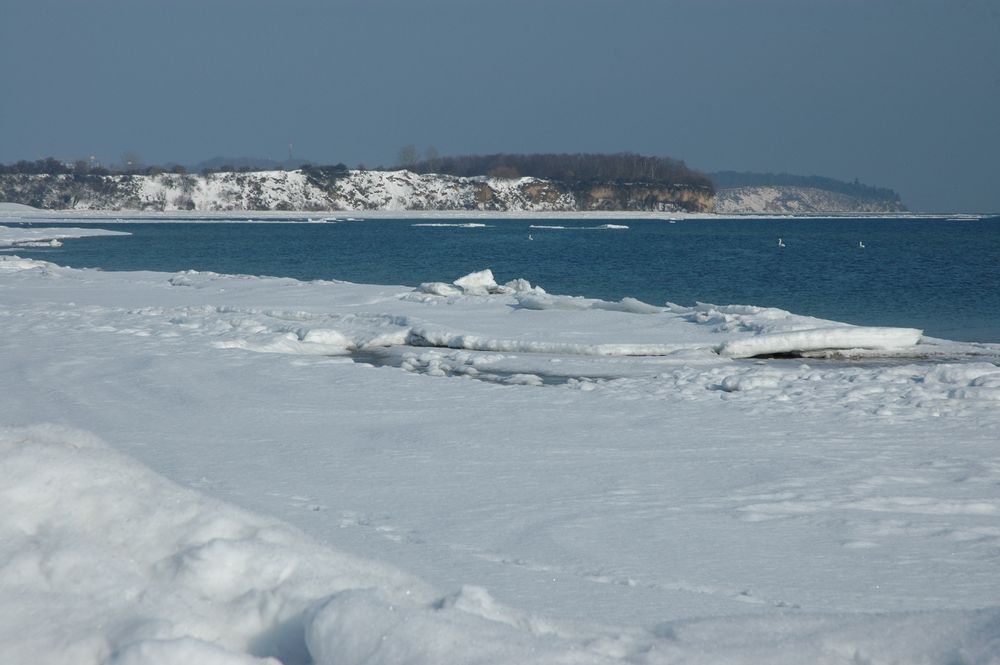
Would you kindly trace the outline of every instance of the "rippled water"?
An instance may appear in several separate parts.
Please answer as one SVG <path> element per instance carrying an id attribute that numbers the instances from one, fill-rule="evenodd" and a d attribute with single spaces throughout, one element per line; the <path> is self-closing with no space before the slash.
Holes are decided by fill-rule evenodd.
<path id="1" fill-rule="evenodd" d="M 98 267 L 108 270 L 207 270 L 219 272 L 414 285 L 424 281 L 446 281 L 489 266 L 501 282 L 520 276 L 555 293 L 614 299 L 629 295 L 654 304 L 702 302 L 772 306 L 800 313 L 865 325 L 896 325 L 923 328 L 928 335 L 967 341 L 1000 342 L 1000 220 L 970 221 L 918 219 L 777 219 L 755 220 L 613 220 L 628 229 L 598 229 L 595 220 L 468 220 L 485 226 L 427 226 L 428 220 L 376 220 L 319 224 L 295 223 L 128 223 L 103 226 L 131 232 L 133 236 L 69 240 L 60 248 L 16 251 L 20 254 L 76 267 Z M 461 224 L 461 220 L 447 219 L 442 224 Z M 100 222 L 72 220 L 69 225 Z"/>

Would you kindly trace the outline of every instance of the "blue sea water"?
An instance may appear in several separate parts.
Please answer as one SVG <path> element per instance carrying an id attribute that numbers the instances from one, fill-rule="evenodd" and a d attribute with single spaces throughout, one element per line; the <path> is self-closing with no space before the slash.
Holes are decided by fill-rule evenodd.
<path id="1" fill-rule="evenodd" d="M 16 253 L 75 267 L 97 267 L 107 270 L 203 271 L 413 285 L 426 281 L 449 281 L 474 270 L 491 268 L 500 283 L 520 276 L 554 293 L 613 299 L 629 296 L 655 304 L 674 303 L 754 304 L 863 325 L 922 327 L 927 335 L 965 341 L 1000 342 L 1000 219 L 957 221 L 925 219 L 772 219 L 747 220 L 611 220 L 629 227 L 626 231 L 589 228 L 605 223 L 592 220 L 468 220 L 487 224 L 486 228 L 413 226 L 433 220 L 374 220 L 325 224 L 251 222 L 102 224 L 91 220 L 62 221 L 68 225 L 91 224 L 130 232 L 133 236 L 85 238 L 67 241 L 61 249 L 18 249 Z M 530 228 L 539 224 L 566 226 L 562 229 Z M 447 219 L 440 223 L 456 224 L 463 220 Z M 45 220 L 35 225 L 57 226 Z"/>

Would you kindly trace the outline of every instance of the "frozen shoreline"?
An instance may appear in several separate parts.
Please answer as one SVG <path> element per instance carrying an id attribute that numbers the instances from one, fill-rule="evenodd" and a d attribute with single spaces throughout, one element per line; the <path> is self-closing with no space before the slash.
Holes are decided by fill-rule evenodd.
<path id="1" fill-rule="evenodd" d="M 3 254 L 0 258 L 0 371 L 7 387 L 0 405 L 0 464 L 7 481 L 0 494 L 0 661 L 49 663 L 251 663 L 269 655 L 287 663 L 415 662 L 854 663 L 859 661 L 993 663 L 1000 643 L 994 552 L 1000 544 L 1000 458 L 994 438 L 1000 423 L 1000 348 L 901 336 L 745 305 L 660 306 L 551 295 L 518 279 L 501 285 L 485 273 L 413 287 L 214 274 L 77 270 Z M 836 338 L 847 345 L 891 342 L 894 349 L 841 350 L 842 362 L 739 360 L 717 353 L 729 342 L 773 351 L 776 344 L 828 344 Z M 961 350 L 984 352 L 960 362 L 900 360 L 884 365 L 850 361 L 877 355 L 944 355 Z M 375 368 L 363 350 L 387 354 Z M 640 346 L 662 355 L 626 355 Z"/>

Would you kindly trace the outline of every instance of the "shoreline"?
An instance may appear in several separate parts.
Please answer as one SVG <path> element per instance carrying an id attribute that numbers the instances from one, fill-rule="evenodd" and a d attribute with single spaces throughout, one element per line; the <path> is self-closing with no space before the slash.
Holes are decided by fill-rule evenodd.
<path id="1" fill-rule="evenodd" d="M 563 220 L 582 219 L 607 220 L 658 220 L 668 222 L 692 221 L 850 219 L 903 220 L 982 221 L 998 218 L 995 214 L 981 213 L 867 213 L 753 214 L 675 213 L 643 211 L 501 211 L 475 210 L 416 210 L 272 211 L 268 210 L 192 211 L 80 210 L 16 209 L 6 209 L 0 203 L 0 220 L 72 220 L 84 223 L 91 219 L 105 224 L 163 222 L 167 223 L 214 222 L 236 223 L 247 222 L 288 222 L 333 223 L 347 221 L 450 219 L 468 219 L 502 221 L 529 219 Z"/>

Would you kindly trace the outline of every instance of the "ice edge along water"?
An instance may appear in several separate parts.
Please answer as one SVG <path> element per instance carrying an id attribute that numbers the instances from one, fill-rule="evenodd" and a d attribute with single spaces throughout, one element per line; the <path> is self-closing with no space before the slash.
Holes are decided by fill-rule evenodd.
<path id="1" fill-rule="evenodd" d="M 431 402 L 449 399 L 451 381 L 434 379 L 506 368 L 527 377 L 547 363 L 586 371 L 612 365 L 620 377 L 608 383 L 577 382 L 603 401 L 580 404 L 623 410 L 632 418 L 648 418 L 634 400 L 669 399 L 675 410 L 734 394 L 773 413 L 812 409 L 827 428 L 847 415 L 895 411 L 897 420 L 952 417 L 967 440 L 991 441 L 978 431 L 995 424 L 1000 372 L 992 363 L 863 367 L 768 366 L 734 361 L 715 352 L 729 344 L 761 340 L 767 354 L 789 341 L 819 343 L 841 333 L 849 346 L 860 341 L 842 327 L 768 308 L 701 305 L 689 308 L 552 296 L 520 279 L 499 286 L 489 271 L 413 289 L 192 273 L 100 273 L 4 256 L 0 268 L 7 336 L 1 357 L 12 383 L 0 437 L 3 477 L 16 480 L 1 489 L 0 652 L 9 662 L 150 663 L 249 663 L 273 656 L 285 663 L 592 662 L 844 662 L 992 663 L 1000 649 L 1000 614 L 995 608 L 881 612 L 803 612 L 664 621 L 628 628 L 593 625 L 510 609 L 474 585 L 446 594 L 388 566 L 323 547 L 280 521 L 250 514 L 167 482 L 79 429 L 63 426 L 9 427 L 58 414 L 80 416 L 94 409 L 128 409 L 129 397 L 101 401 L 119 389 L 165 397 L 185 389 L 183 380 L 226 348 L 268 352 L 268 358 L 327 357 L 370 346 L 399 349 L 418 338 L 447 348 L 403 350 L 410 370 L 431 375 L 419 384 Z M 968 558 L 993 546 L 1000 505 L 983 492 L 996 477 L 997 459 L 986 454 L 961 468 L 957 440 L 939 472 L 959 482 L 959 495 L 921 496 L 918 489 L 935 477 L 934 466 L 908 479 L 892 463 L 844 496 L 836 497 L 837 471 L 828 486 L 752 492 L 736 509 L 749 529 L 839 503 L 844 516 L 867 511 L 889 518 L 858 525 L 848 552 L 877 546 L 879 538 L 935 527 L 934 515 L 954 524 L 949 535 L 973 580 L 989 571 L 991 559 Z M 512 394 L 468 390 L 464 393 L 490 397 L 501 412 L 520 404 L 519 418 L 536 428 L 544 425 L 518 388 Z M 171 442 L 171 433 L 147 431 L 142 409 L 122 417 L 140 446 Z M 118 358 L 159 348 L 174 354 L 170 360 L 147 356 L 154 374 L 105 356 L 110 342 Z M 166 402 L 196 420 L 223 403 L 197 405 L 186 398 Z M 659 348 L 665 355 L 654 360 L 621 356 L 636 344 Z M 127 388 L 126 367 L 163 386 Z M 237 387 L 218 378 L 207 394 L 238 393 Z M 565 401 L 570 385 L 553 395 L 580 418 L 580 407 Z M 872 333 L 875 345 L 904 339 L 883 331 Z M 863 421 L 883 436 L 902 426 Z M 57 341 L 82 353 L 53 358 Z M 363 391 L 393 386 L 379 376 Z M 738 422 L 712 406 L 715 422 Z M 897 485 L 910 488 L 911 496 L 878 489 Z M 736 588 L 731 596 L 754 602 L 757 596 Z M 595 505 L 609 506 L 625 495 L 612 493 Z M 272 413 L 288 427 L 297 416 Z M 582 433 L 565 415 L 563 426 Z"/>

